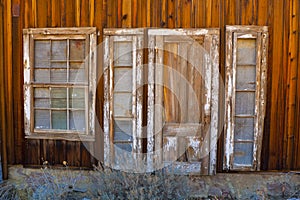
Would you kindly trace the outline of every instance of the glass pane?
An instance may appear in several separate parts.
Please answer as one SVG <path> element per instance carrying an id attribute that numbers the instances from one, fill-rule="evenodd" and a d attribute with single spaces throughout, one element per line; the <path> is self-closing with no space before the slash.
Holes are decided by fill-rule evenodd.
<path id="1" fill-rule="evenodd" d="M 52 43 L 52 60 L 66 60 L 67 58 L 67 41 L 65 40 L 53 40 Z"/>
<path id="2" fill-rule="evenodd" d="M 254 115 L 255 113 L 255 92 L 236 92 L 236 97 L 235 114 L 238 115 Z"/>
<path id="3" fill-rule="evenodd" d="M 33 126 L 37 129 L 50 129 L 50 112 L 47 110 L 35 110 L 35 114 L 34 121 L 35 125 Z"/>
<path id="4" fill-rule="evenodd" d="M 85 115 L 85 111 L 70 111 L 70 129 L 73 130 L 85 131 L 86 130 L 85 125 L 86 127 Z"/>
<path id="5" fill-rule="evenodd" d="M 67 70 L 59 69 L 52 69 L 51 72 L 51 82 L 56 83 L 54 82 L 62 83 L 66 83 L 67 81 Z"/>
<path id="6" fill-rule="evenodd" d="M 48 40 L 35 40 L 34 42 L 35 48 L 34 46 L 35 52 L 35 59 L 34 57 L 35 64 L 35 68 L 49 68 L 50 52 L 50 41 Z"/>
<path id="7" fill-rule="evenodd" d="M 235 140 L 254 140 L 254 118 L 240 118 L 236 117 L 235 120 L 235 126 L 234 130 L 235 134 L 234 136 Z"/>
<path id="8" fill-rule="evenodd" d="M 35 88 L 34 91 L 34 97 L 39 98 L 49 98 L 50 96 L 50 92 L 48 88 Z"/>
<path id="9" fill-rule="evenodd" d="M 131 92 L 132 90 L 132 69 L 128 68 L 115 68 L 114 71 L 114 91 L 121 92 L 119 91 Z"/>
<path id="10" fill-rule="evenodd" d="M 237 42 L 237 64 L 240 65 L 256 65 L 256 39 L 238 39 Z"/>
<path id="11" fill-rule="evenodd" d="M 132 94 L 130 93 L 115 93 L 114 96 L 114 116 L 125 117 L 132 117 Z"/>
<path id="12" fill-rule="evenodd" d="M 114 123 L 114 140 L 119 141 L 132 141 L 132 121 L 130 120 L 126 121 L 122 120 L 115 120 Z"/>
<path id="13" fill-rule="evenodd" d="M 131 152 L 132 150 L 132 144 L 127 144 L 119 143 L 115 143 L 115 147 L 117 148 L 118 152 L 121 150 L 126 150 L 124 151 Z"/>
<path id="14" fill-rule="evenodd" d="M 50 99 L 39 98 L 35 98 L 34 101 L 34 107 L 37 108 L 50 108 Z"/>
<path id="15" fill-rule="evenodd" d="M 67 128 L 67 111 L 52 111 L 52 128 L 55 129 L 62 129 L 66 130 Z"/>
<path id="16" fill-rule="evenodd" d="M 85 40 L 70 40 L 70 60 L 84 60 L 85 58 Z"/>
<path id="17" fill-rule="evenodd" d="M 86 104 L 85 103 L 85 89 L 83 88 L 70 88 L 69 93 L 70 104 L 70 108 L 79 108 L 84 109 Z"/>
<path id="18" fill-rule="evenodd" d="M 88 82 L 88 77 L 86 73 L 85 67 L 85 63 L 70 63 L 70 69 L 69 73 L 70 73 L 69 77 L 69 81 L 72 82 L 80 82 L 80 83 L 84 82 Z"/>
<path id="19" fill-rule="evenodd" d="M 253 157 L 253 143 L 234 143 L 234 164 L 241 165 L 252 165 Z"/>
<path id="20" fill-rule="evenodd" d="M 65 88 L 51 88 L 51 107 L 54 108 L 67 108 L 67 89 Z"/>
<path id="21" fill-rule="evenodd" d="M 50 71 L 46 69 L 38 69 L 34 70 L 34 81 L 37 83 L 49 83 L 50 81 Z"/>
<path id="22" fill-rule="evenodd" d="M 132 43 L 130 42 L 115 42 L 114 45 L 114 65 L 117 66 L 132 66 Z"/>
<path id="23" fill-rule="evenodd" d="M 256 66 L 237 66 L 236 83 L 236 89 L 241 90 L 249 89 L 251 90 L 255 90 L 256 88 Z"/>

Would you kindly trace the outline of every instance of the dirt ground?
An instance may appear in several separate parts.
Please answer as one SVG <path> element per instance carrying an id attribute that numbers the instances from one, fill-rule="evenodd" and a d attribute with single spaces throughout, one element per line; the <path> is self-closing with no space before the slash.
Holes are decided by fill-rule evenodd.
<path id="1" fill-rule="evenodd" d="M 182 182 L 182 189 L 189 188 L 189 199 L 251 199 L 255 200 L 264 199 L 279 199 L 300 200 L 300 172 L 294 172 L 266 172 L 244 173 L 222 173 L 212 176 L 186 176 L 184 177 L 187 182 Z M 9 168 L 9 182 L 19 187 L 21 184 L 25 188 L 24 181 L 29 177 L 38 176 L 35 174 L 41 174 L 41 169 L 27 169 L 20 166 L 13 166 Z M 77 181 L 77 190 L 79 199 L 92 199 L 84 196 L 87 195 L 87 191 L 94 187 L 92 182 L 88 181 L 82 181 L 84 182 Z M 94 171 L 75 171 L 65 170 L 59 171 L 55 171 L 56 176 L 70 176 L 70 172 L 73 178 L 79 175 L 88 177 L 93 176 Z M 177 186 L 181 187 L 181 183 L 177 183 Z"/>

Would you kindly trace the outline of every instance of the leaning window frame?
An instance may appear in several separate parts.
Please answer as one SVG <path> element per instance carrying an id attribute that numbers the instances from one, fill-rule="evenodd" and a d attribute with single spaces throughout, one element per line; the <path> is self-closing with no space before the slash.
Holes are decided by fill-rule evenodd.
<path id="1" fill-rule="evenodd" d="M 25 138 L 32 139 L 60 139 L 72 141 L 95 141 L 95 112 L 94 114 L 95 107 L 96 85 L 96 46 L 97 44 L 96 27 L 81 27 L 79 28 L 35 28 L 23 29 L 23 54 L 24 76 L 24 120 Z M 83 133 L 75 130 L 59 130 L 54 129 L 36 130 L 34 127 L 34 109 L 33 111 L 34 103 L 33 90 L 34 80 L 33 76 L 34 66 L 34 40 L 39 39 L 46 39 L 53 40 L 62 38 L 65 39 L 85 39 L 85 48 L 88 48 L 86 56 L 84 60 L 87 62 L 88 70 L 88 83 L 87 90 L 85 93 L 85 102 L 89 103 L 85 107 L 86 129 Z M 60 84 L 61 86 L 65 85 L 71 87 L 77 85 L 65 82 Z"/>
<path id="2" fill-rule="evenodd" d="M 269 35 L 267 26 L 226 26 L 226 48 L 225 95 L 225 114 L 224 137 L 224 152 L 223 169 L 226 170 L 251 171 L 260 170 L 260 165 L 263 133 L 266 108 L 267 76 L 268 43 Z M 256 80 L 254 124 L 254 134 L 252 158 L 252 164 L 248 165 L 234 164 L 234 145 L 235 141 L 234 137 L 235 123 L 235 102 L 236 82 L 237 50 L 237 38 L 248 39 L 256 39 Z"/>

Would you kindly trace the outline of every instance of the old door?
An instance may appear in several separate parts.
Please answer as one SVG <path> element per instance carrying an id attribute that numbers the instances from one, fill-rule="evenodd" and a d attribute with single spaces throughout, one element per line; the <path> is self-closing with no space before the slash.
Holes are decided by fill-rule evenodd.
<path id="1" fill-rule="evenodd" d="M 176 173 L 182 173 L 213 174 L 215 170 L 216 146 L 218 127 L 218 100 L 219 78 L 219 55 L 218 51 L 219 41 L 219 30 L 215 29 L 182 29 L 178 30 L 162 29 L 152 29 L 148 31 L 148 46 L 149 50 L 148 63 L 148 108 L 147 143 L 148 165 L 155 169 L 164 167 Z"/>

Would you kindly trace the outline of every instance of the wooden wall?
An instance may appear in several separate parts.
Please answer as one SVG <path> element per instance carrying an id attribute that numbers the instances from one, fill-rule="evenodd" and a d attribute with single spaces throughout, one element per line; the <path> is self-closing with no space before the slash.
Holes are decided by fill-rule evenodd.
<path id="1" fill-rule="evenodd" d="M 299 42 L 299 34 L 298 29 L 300 24 L 299 13 L 300 0 L 166 0 L 0 0 L 0 14 L 4 16 L 3 21 L 0 25 L 0 35 L 4 37 L 4 41 L 0 40 L 0 89 L 1 99 L 0 103 L 1 121 L 0 130 L 6 141 L 7 158 L 8 164 L 17 164 L 22 163 L 32 165 L 41 164 L 41 157 L 51 163 L 61 163 L 64 159 L 74 166 L 90 166 L 93 160 L 80 142 L 73 142 L 46 140 L 24 140 L 23 113 L 23 84 L 22 47 L 22 29 L 38 27 L 66 27 L 95 26 L 100 32 L 98 43 L 102 43 L 102 30 L 106 27 L 163 27 L 167 28 L 210 27 L 219 27 L 221 31 L 220 66 L 220 71 L 224 77 L 225 25 L 268 25 L 270 34 L 269 56 L 267 116 L 265 120 L 265 125 L 262 161 L 263 169 L 268 170 L 300 169 L 300 82 L 298 78 L 300 55 L 298 50 Z M 97 107 L 96 112 L 101 123 L 103 95 L 102 86 L 100 81 L 97 96 Z M 219 155 L 219 165 L 222 161 L 222 142 L 220 142 Z M 101 64 L 97 68 L 101 73 Z"/>

